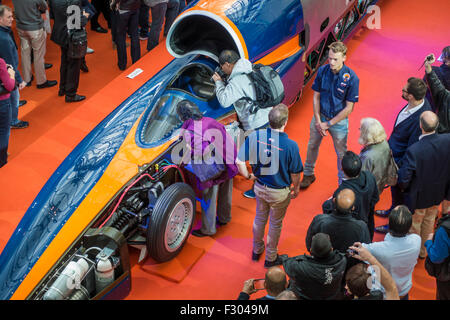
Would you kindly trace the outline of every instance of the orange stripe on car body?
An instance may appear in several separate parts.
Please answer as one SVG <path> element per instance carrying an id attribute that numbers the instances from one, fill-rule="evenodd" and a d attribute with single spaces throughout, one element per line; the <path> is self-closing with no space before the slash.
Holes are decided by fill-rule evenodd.
<path id="1" fill-rule="evenodd" d="M 40 281 L 44 279 L 50 270 L 65 253 L 72 244 L 76 241 L 98 214 L 121 189 L 125 185 L 134 177 L 138 174 L 138 165 L 143 165 L 150 162 L 162 154 L 177 138 L 176 136 L 171 140 L 157 147 L 149 149 L 143 149 L 136 145 L 135 140 L 136 130 L 141 118 L 138 119 L 134 125 L 108 167 L 98 182 L 58 233 L 52 242 L 33 267 L 10 299 L 15 300 L 24 300 L 31 294 Z"/>
<path id="2" fill-rule="evenodd" d="M 297 35 L 267 55 L 257 61 L 256 63 L 260 63 L 264 65 L 271 65 L 278 62 L 286 59 L 299 52 L 303 48 L 299 44 L 299 36 Z"/>

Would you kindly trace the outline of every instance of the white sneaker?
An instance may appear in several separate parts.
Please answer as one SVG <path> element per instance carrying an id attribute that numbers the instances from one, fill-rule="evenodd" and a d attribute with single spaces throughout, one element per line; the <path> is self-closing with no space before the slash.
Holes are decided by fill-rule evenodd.
<path id="1" fill-rule="evenodd" d="M 90 54 L 94 53 L 94 50 L 93 49 L 88 47 L 87 50 L 88 51 L 85 53 Z"/>

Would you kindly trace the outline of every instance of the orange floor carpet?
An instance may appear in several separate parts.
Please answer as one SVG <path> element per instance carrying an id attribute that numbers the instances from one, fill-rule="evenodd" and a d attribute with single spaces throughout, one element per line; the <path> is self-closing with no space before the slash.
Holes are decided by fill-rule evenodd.
<path id="1" fill-rule="evenodd" d="M 28 104 L 20 108 L 19 118 L 30 122 L 30 128 L 12 131 L 10 141 L 10 155 L 8 164 L 0 169 L 0 248 L 2 250 L 25 212 L 41 188 L 60 163 L 91 129 L 171 58 L 162 44 L 150 53 L 146 53 L 145 42 L 141 42 L 142 59 L 123 73 L 118 69 L 116 52 L 112 48 L 111 35 L 95 33 L 89 30 L 89 45 L 96 52 L 86 57 L 90 72 L 81 74 L 79 92 L 89 97 L 84 103 L 66 104 L 63 98 L 57 97 L 57 88 L 37 90 L 35 84 L 21 91 L 21 99 L 28 99 Z M 360 149 L 357 141 L 360 118 L 369 116 L 379 119 L 389 135 L 392 130 L 394 119 L 404 102 L 401 98 L 401 88 L 410 76 L 422 77 L 424 70 L 417 71 L 426 55 L 431 52 L 438 54 L 448 43 L 447 27 L 450 9 L 450 2 L 443 0 L 428 1 L 426 7 L 422 0 L 397 1 L 385 0 L 381 2 L 381 29 L 375 30 L 361 29 L 348 44 L 349 49 L 347 63 L 360 77 L 360 100 L 350 118 L 349 149 L 359 153 Z M 190 266 L 186 266 L 186 275 L 177 263 L 175 281 L 148 270 L 148 263 L 137 264 L 139 251 L 132 248 L 132 290 L 127 299 L 235 299 L 242 288 L 243 282 L 249 278 L 260 278 L 264 277 L 263 256 L 260 263 L 251 261 L 252 227 L 256 201 L 244 198 L 241 193 L 250 187 L 250 183 L 238 177 L 235 181 L 233 195 L 232 221 L 226 226 L 218 228 L 216 236 L 203 238 L 189 237 L 187 249 L 194 248 L 196 252 L 205 252 Z M 317 181 L 292 202 L 284 221 L 278 252 L 292 256 L 305 253 L 305 235 L 312 218 L 321 211 L 321 203 L 331 195 L 337 186 L 336 156 L 329 136 L 322 143 L 316 171 Z M 298 142 L 303 162 L 306 157 L 306 150 L 312 113 L 312 92 L 310 83 L 305 89 L 301 100 L 291 109 L 287 133 Z M 410 299 L 435 299 L 435 281 L 425 273 L 423 260 L 419 260 L 413 275 L 413 287 L 410 293 Z M 46 61 L 55 65 L 46 72 L 49 80 L 59 80 L 59 48 L 48 39 Z M 390 203 L 390 192 L 385 190 L 376 209 L 387 208 Z M 145 72 L 132 80 L 125 77 L 138 67 Z M 387 223 L 386 219 L 376 218 L 376 225 Z M 380 235 L 375 235 L 375 241 L 383 240 Z M 194 229 L 200 224 L 198 215 Z M 3 1 L 10 5 L 11 1 Z"/>

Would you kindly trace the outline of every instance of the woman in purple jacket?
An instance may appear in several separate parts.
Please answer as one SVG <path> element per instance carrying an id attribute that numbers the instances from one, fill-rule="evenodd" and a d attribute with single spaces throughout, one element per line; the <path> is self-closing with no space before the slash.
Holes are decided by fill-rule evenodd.
<path id="1" fill-rule="evenodd" d="M 194 236 L 201 237 L 214 235 L 216 232 L 216 215 L 219 225 L 224 225 L 231 220 L 232 180 L 238 171 L 235 161 L 237 154 L 237 150 L 232 138 L 226 131 L 224 125 L 211 118 L 203 116 L 197 105 L 187 100 L 182 100 L 177 106 L 177 113 L 179 117 L 183 122 L 181 134 L 184 138 L 187 144 L 187 148 L 190 152 L 190 160 L 195 159 L 200 159 L 204 160 L 205 150 L 212 145 L 215 153 L 216 163 L 221 163 L 225 164 L 225 170 L 217 177 L 213 179 L 201 182 L 199 178 L 188 174 L 189 183 L 195 188 L 197 195 L 201 197 L 202 219 L 202 227 L 192 232 Z"/>
<path id="2" fill-rule="evenodd" d="M 10 92 L 14 89 L 15 85 L 15 71 L 11 66 L 6 64 L 4 60 L 0 58 L 0 80 L 3 87 L 7 92 L 0 95 L 0 168 L 7 163 L 7 154 L 8 144 L 10 132 L 11 108 L 10 103 Z M 5 91 L 1 90 L 3 92 Z"/>

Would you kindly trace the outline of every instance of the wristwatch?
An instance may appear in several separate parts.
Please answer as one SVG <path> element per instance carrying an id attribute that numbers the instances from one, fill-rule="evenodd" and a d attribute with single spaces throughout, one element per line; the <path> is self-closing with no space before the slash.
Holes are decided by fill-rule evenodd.
<path id="1" fill-rule="evenodd" d="M 329 127 L 331 127 L 332 126 L 330 122 L 331 121 L 328 121 L 326 122 Z"/>

